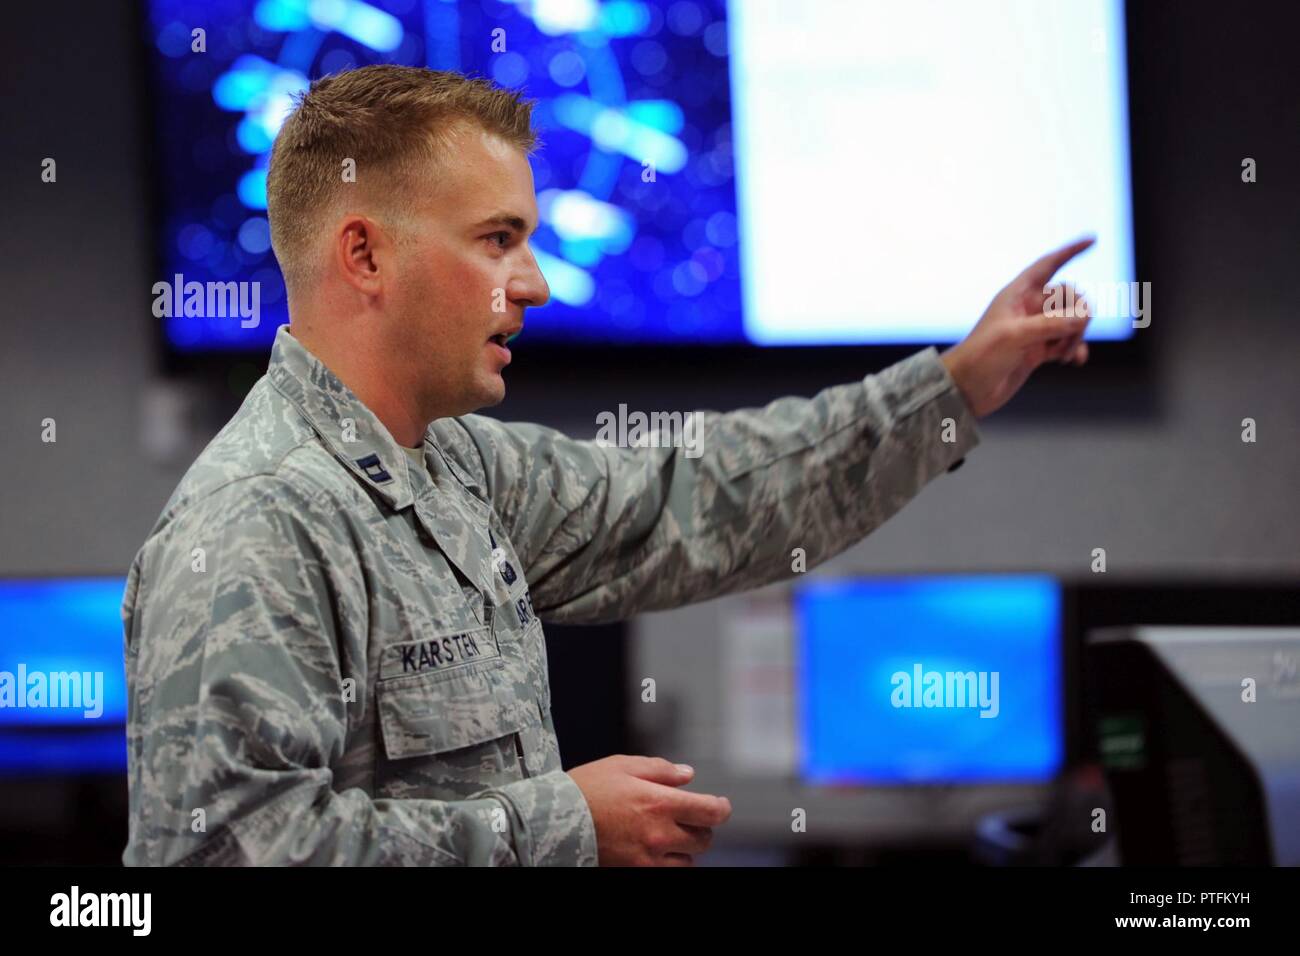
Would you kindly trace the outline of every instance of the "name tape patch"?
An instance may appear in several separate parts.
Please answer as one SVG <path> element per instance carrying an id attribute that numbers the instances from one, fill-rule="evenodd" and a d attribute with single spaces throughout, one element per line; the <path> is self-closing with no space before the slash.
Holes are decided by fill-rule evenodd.
<path id="1" fill-rule="evenodd" d="M 429 639 L 406 642 L 384 648 L 381 658 L 380 680 L 436 671 L 448 671 L 474 662 L 500 657 L 500 651 L 492 637 L 488 626 Z"/>

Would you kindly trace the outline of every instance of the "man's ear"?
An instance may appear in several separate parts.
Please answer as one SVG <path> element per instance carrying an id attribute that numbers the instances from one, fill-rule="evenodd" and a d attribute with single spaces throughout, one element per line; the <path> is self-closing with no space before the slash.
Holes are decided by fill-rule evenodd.
<path id="1" fill-rule="evenodd" d="M 348 214 L 337 225 L 334 236 L 334 257 L 337 270 L 346 283 L 364 296 L 375 297 L 383 292 L 385 282 L 391 283 L 393 277 L 388 274 L 394 266 L 391 240 L 375 221 L 358 214 Z"/>

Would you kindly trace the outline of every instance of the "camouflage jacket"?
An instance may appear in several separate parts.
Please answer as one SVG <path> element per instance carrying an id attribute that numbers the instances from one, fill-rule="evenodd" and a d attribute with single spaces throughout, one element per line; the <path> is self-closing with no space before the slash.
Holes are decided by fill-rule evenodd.
<path id="1" fill-rule="evenodd" d="M 609 447 L 532 424 L 505 424 L 476 414 L 433 422 L 423 442 L 427 470 L 415 467 L 377 418 L 284 327 L 277 336 L 266 375 L 188 471 L 132 563 L 123 606 L 127 682 L 130 825 L 127 864 L 595 864 L 595 829 L 582 792 L 563 770 L 552 720 L 542 619 L 598 623 L 758 586 L 792 576 L 792 551 L 803 548 L 809 569 L 868 534 L 979 441 L 977 423 L 932 347 L 855 383 L 827 388 L 811 399 L 784 397 L 759 410 L 704 414 L 699 455 L 677 447 Z"/>

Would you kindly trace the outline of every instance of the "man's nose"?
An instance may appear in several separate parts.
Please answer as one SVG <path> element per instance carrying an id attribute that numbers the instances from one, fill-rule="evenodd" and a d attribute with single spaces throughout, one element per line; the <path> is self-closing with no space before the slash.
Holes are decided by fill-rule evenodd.
<path id="1" fill-rule="evenodd" d="M 550 295 L 549 286 L 544 277 L 531 250 L 528 250 L 528 262 L 524 273 L 517 281 L 512 299 L 526 307 L 539 307 L 544 305 L 549 301 Z"/>

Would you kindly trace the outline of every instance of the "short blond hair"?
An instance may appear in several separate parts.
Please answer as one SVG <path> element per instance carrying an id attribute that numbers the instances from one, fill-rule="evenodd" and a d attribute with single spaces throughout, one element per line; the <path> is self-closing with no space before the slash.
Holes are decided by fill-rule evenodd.
<path id="1" fill-rule="evenodd" d="M 459 134 L 471 124 L 530 154 L 540 145 L 531 123 L 534 102 L 482 78 L 454 72 L 393 65 L 373 65 L 326 76 L 312 83 L 285 121 L 272 148 L 267 179 L 267 209 L 272 245 L 288 287 L 306 283 L 312 274 L 310 250 L 327 214 L 346 190 L 362 188 L 366 200 L 388 209 L 396 220 L 408 209 L 422 178 L 439 172 Z M 355 161 L 356 184 L 343 181 L 344 161 Z"/>

